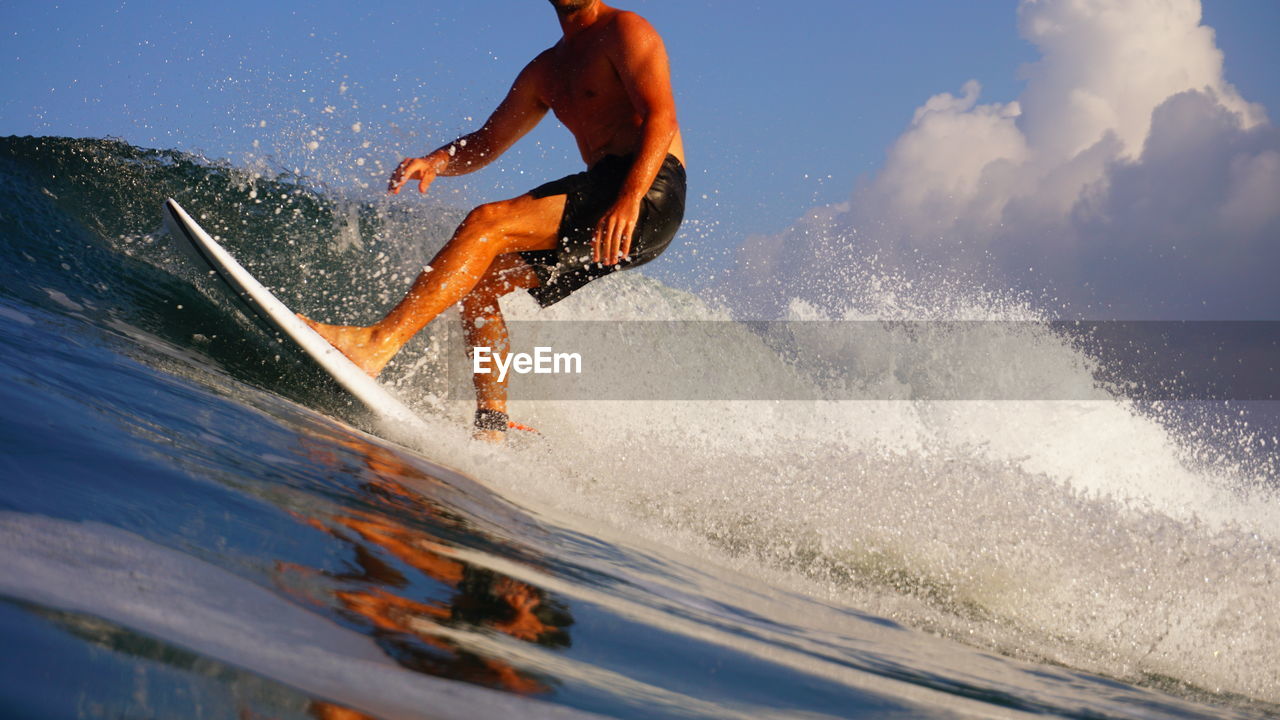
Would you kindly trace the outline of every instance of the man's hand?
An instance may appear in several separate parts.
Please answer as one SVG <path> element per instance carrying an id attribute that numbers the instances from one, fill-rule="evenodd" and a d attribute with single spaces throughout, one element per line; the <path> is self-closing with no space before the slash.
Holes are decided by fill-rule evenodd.
<path id="1" fill-rule="evenodd" d="M 435 152 L 427 156 L 418 158 L 407 158 L 402 161 L 391 175 L 388 186 L 388 192 L 398 194 L 401 188 L 407 181 L 415 179 L 419 180 L 418 189 L 420 193 L 426 193 L 429 187 L 436 177 L 448 164 L 448 158 L 439 158 Z"/>
<path id="2" fill-rule="evenodd" d="M 641 197 L 624 196 L 619 198 L 600 220 L 594 236 L 592 257 L 594 262 L 616 265 L 624 258 L 629 257 L 632 241 L 632 237 L 637 225 L 641 206 Z"/>

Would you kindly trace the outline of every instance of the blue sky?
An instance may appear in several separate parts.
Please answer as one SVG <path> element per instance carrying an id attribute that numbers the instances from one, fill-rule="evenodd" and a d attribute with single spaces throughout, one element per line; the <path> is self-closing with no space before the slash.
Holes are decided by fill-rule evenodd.
<path id="1" fill-rule="evenodd" d="M 352 2 L 268 3 L 239 0 L 211 3 L 7 1 L 1 9 L 0 134 L 115 136 L 142 146 L 188 149 L 240 163 L 252 153 L 341 185 L 366 180 L 374 193 L 384 171 L 404 154 L 421 154 L 485 118 L 523 63 L 559 36 L 554 16 L 545 0 L 472 0 L 428 3 Z M 672 60 L 695 197 L 689 229 L 726 248 L 748 233 L 779 233 L 811 207 L 846 200 L 858 181 L 881 166 L 886 149 L 907 126 L 915 108 L 937 92 L 956 92 L 971 77 L 983 83 L 983 102 L 1014 100 L 1022 88 L 1021 66 L 1038 55 L 1018 34 L 1015 2 L 894 2 L 714 0 L 636 0 L 618 4 L 646 15 L 664 33 Z M 1204 14 L 1226 56 L 1226 76 L 1247 99 L 1280 113 L 1280 42 L 1280 4 L 1271 0 L 1205 0 Z M 438 191 L 442 198 L 461 204 L 511 195 L 580 164 L 567 133 L 550 117 L 509 159 Z"/>

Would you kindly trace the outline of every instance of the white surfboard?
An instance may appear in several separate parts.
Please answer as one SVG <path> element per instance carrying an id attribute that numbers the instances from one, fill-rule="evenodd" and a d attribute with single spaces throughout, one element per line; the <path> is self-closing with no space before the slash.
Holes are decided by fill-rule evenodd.
<path id="1" fill-rule="evenodd" d="M 173 199 L 167 199 L 163 209 L 165 219 L 178 243 L 198 266 L 206 269 L 239 296 L 248 307 L 286 340 L 295 343 L 342 387 L 370 412 L 381 429 L 402 439 L 426 430 L 426 425 L 417 415 L 300 319 L 280 301 L 190 217 L 188 213 Z"/>

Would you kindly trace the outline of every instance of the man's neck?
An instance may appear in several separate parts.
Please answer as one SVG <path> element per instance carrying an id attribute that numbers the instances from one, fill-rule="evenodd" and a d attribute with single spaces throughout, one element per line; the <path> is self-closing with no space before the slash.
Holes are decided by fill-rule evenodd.
<path id="1" fill-rule="evenodd" d="M 571 37 L 588 28 L 600 19 L 603 11 L 607 9 L 603 2 L 596 1 L 583 8 L 558 17 L 564 37 Z"/>

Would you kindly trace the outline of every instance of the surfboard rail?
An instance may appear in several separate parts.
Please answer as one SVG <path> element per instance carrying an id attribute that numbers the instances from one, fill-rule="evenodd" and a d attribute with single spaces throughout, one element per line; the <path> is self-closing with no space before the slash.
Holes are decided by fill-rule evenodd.
<path id="1" fill-rule="evenodd" d="M 193 261 L 211 271 L 243 301 L 248 308 L 282 336 L 298 346 L 358 402 L 370 412 L 379 425 L 396 434 L 425 430 L 426 426 L 422 419 L 302 320 L 262 284 L 194 220 L 176 200 L 168 198 L 163 205 L 165 220 Z"/>

